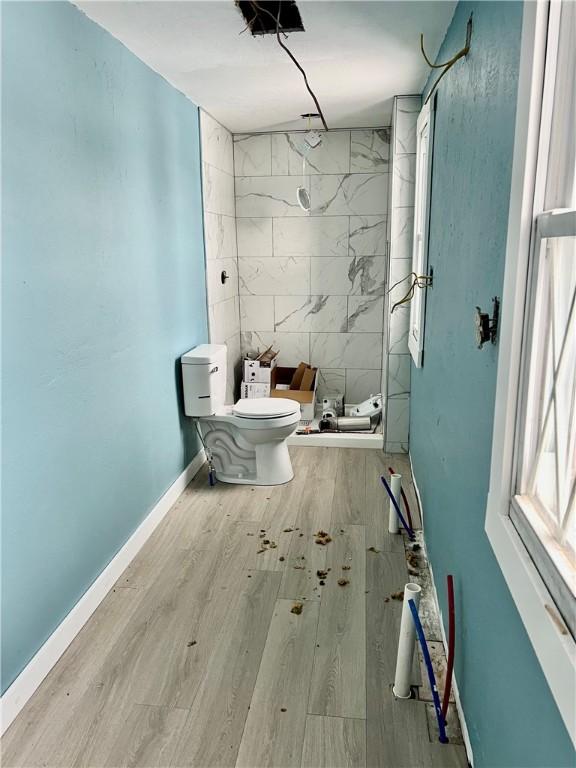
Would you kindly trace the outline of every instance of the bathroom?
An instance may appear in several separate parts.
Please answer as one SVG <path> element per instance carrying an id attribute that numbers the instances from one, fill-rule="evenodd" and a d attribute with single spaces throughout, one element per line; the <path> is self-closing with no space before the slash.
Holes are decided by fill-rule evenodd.
<path id="1" fill-rule="evenodd" d="M 574 400 L 575 186 L 573 173 L 576 6 L 568 1 L 419 0 L 235 2 L 231 0 L 5 2 L 0 2 L 2 34 L 2 694 L 2 761 L 5 766 L 401 767 L 564 768 L 575 763 L 574 470 Z M 289 376 L 262 397 L 243 397 L 247 361 L 273 348 L 272 376 Z M 344 430 L 356 407 L 369 408 L 368 428 Z M 301 363 L 314 376 L 307 389 L 288 389 Z M 321 416 L 343 399 L 341 430 Z"/>

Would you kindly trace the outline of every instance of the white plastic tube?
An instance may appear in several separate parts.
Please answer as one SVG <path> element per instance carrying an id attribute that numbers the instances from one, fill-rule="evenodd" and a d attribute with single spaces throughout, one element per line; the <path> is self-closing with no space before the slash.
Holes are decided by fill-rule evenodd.
<path id="1" fill-rule="evenodd" d="M 401 619 L 397 660 L 393 692 L 396 697 L 402 699 L 409 699 L 411 695 L 411 688 L 410 684 L 416 636 L 413 618 L 407 600 L 412 599 L 418 608 L 420 597 L 421 587 L 414 583 L 406 583 L 404 591 L 404 598 Z"/>
<path id="2" fill-rule="evenodd" d="M 390 498 L 389 507 L 389 525 L 388 529 L 390 534 L 398 534 L 400 524 L 397 512 L 391 499 Z M 390 487 L 398 505 L 400 506 L 401 496 L 401 486 L 402 476 L 399 474 L 391 474 Z"/>

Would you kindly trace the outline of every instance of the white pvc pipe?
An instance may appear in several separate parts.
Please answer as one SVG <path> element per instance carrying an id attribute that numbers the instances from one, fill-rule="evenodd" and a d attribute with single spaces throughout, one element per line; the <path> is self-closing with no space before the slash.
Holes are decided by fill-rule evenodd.
<path id="1" fill-rule="evenodd" d="M 420 597 L 421 587 L 414 583 L 406 583 L 404 591 L 404 598 L 401 619 L 397 660 L 393 692 L 396 697 L 402 699 L 409 699 L 411 695 L 411 677 L 416 637 L 414 622 L 407 600 L 412 599 L 418 608 Z"/>
<path id="2" fill-rule="evenodd" d="M 389 507 L 389 524 L 388 531 L 392 534 L 399 534 L 399 524 L 400 526 L 398 515 L 391 499 L 390 498 Z M 399 474 L 391 474 L 390 487 L 398 506 L 400 506 L 401 496 L 401 486 L 402 476 Z"/>

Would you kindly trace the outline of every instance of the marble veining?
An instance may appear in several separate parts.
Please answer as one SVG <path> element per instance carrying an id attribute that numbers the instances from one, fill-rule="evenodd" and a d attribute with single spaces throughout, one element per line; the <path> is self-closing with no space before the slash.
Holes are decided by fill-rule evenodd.
<path id="1" fill-rule="evenodd" d="M 311 182 L 312 211 L 314 215 L 346 215 L 387 213 L 388 180 L 387 173 L 367 174 L 353 173 L 355 174 L 313 176 Z"/>
<path id="2" fill-rule="evenodd" d="M 320 367 L 318 391 L 342 391 L 349 402 L 358 402 L 381 390 L 384 315 L 388 246 L 388 190 L 391 167 L 390 128 L 330 131 L 322 134 L 322 144 L 312 151 L 305 148 L 303 131 L 236 136 L 234 143 L 238 267 L 240 302 L 241 342 L 243 352 L 261 350 L 272 344 L 280 350 L 280 364 L 297 365 L 302 359 Z M 313 211 L 308 215 L 297 205 L 296 190 L 301 183 L 310 190 Z M 305 155 L 305 177 L 301 172 Z"/>
<path id="3" fill-rule="evenodd" d="M 232 136 L 230 132 L 202 110 L 200 110 L 200 133 L 202 157 L 202 181 L 206 267 L 205 275 L 207 291 L 209 340 L 213 343 L 225 343 L 227 348 L 227 374 L 226 391 L 227 403 L 235 400 L 241 359 L 240 342 L 240 311 L 238 289 L 237 257 Z M 223 284 L 221 280 L 222 269 L 228 273 L 229 279 Z"/>
<path id="4" fill-rule="evenodd" d="M 410 206 L 414 207 L 415 185 L 415 169 L 416 155 L 402 155 L 395 159 L 393 171 L 393 187 L 394 207 Z"/>
<path id="5" fill-rule="evenodd" d="M 245 258 L 239 260 L 239 278 L 240 294 L 281 295 L 310 295 L 310 277 L 309 260 L 302 258 L 277 258 L 259 259 Z"/>
<path id="6" fill-rule="evenodd" d="M 324 397 L 332 396 L 336 394 L 340 394 L 344 395 L 346 388 L 346 371 L 343 369 L 338 369 L 320 368 L 317 375 L 318 379 L 317 384 L 317 400 L 321 402 Z"/>
<path id="7" fill-rule="evenodd" d="M 410 395 L 410 355 L 404 354 L 391 354 L 388 358 L 388 397 L 396 396 Z"/>
<path id="8" fill-rule="evenodd" d="M 346 394 L 347 402 L 352 403 L 359 403 L 366 399 L 372 394 L 377 394 L 381 392 L 381 370 L 346 369 Z"/>
<path id="9" fill-rule="evenodd" d="M 387 172 L 389 164 L 390 142 L 390 128 L 384 128 L 376 130 L 351 130 L 351 149 L 350 172 Z"/>
<path id="10" fill-rule="evenodd" d="M 206 212 L 204 218 L 205 251 L 207 260 L 230 258 L 236 258 L 236 229 L 234 217 L 222 214 L 218 214 Z"/>
<path id="11" fill-rule="evenodd" d="M 317 367 L 340 368 L 355 368 L 380 370 L 382 359 L 382 336 L 378 333 L 310 333 L 310 345 L 311 363 Z"/>
<path id="12" fill-rule="evenodd" d="M 413 245 L 414 207 L 395 207 L 391 222 L 391 232 L 390 255 L 390 259 L 405 258 L 411 258 Z"/>
<path id="13" fill-rule="evenodd" d="M 232 139 L 232 134 L 223 126 L 201 109 L 200 114 L 200 124 L 202 157 L 202 161 L 233 177 L 234 173 Z"/>
<path id="14" fill-rule="evenodd" d="M 304 216 L 305 212 L 297 203 L 296 189 L 304 183 L 304 178 L 296 176 L 292 177 L 282 176 L 259 177 L 239 176 L 236 180 L 236 217 Z"/>
<path id="15" fill-rule="evenodd" d="M 205 162 L 204 161 L 202 178 L 203 184 L 203 189 L 204 209 L 208 212 L 233 216 L 235 215 L 234 195 L 234 177 L 227 173 Z"/>
<path id="16" fill-rule="evenodd" d="M 241 331 L 241 338 L 242 354 L 252 354 L 262 352 L 270 346 L 279 351 L 278 364 L 284 366 L 296 367 L 302 361 L 310 361 L 310 334 L 303 332 L 251 332 Z"/>
<path id="17" fill-rule="evenodd" d="M 421 96 L 395 98 L 393 112 L 394 134 L 392 158 L 392 178 L 390 208 L 390 242 L 388 314 L 388 361 L 386 379 L 386 429 L 385 434 L 387 450 L 408 450 L 409 428 L 410 358 L 408 346 L 410 327 L 410 303 L 393 307 L 409 291 L 411 283 L 415 184 L 416 134 L 417 120 L 421 105 Z"/>
<path id="18" fill-rule="evenodd" d="M 405 305 L 397 308 L 389 319 L 389 354 L 408 354 L 408 344 L 409 322 L 410 312 L 409 305 Z"/>
<path id="19" fill-rule="evenodd" d="M 376 332 L 382 332 L 383 326 L 383 297 L 348 296 L 348 314 L 347 331 Z"/>
<path id="20" fill-rule="evenodd" d="M 408 442 L 409 424 L 409 397 L 404 395 L 396 397 L 387 397 L 386 441 L 393 442 Z"/>
<path id="21" fill-rule="evenodd" d="M 349 217 L 343 216 L 322 217 L 317 215 L 300 218 L 280 218 L 274 219 L 273 228 L 273 242 L 274 256 L 296 256 L 309 257 L 348 256 L 348 241 Z"/>
<path id="22" fill-rule="evenodd" d="M 272 171 L 271 156 L 271 138 L 269 134 L 258 134 L 256 135 L 235 135 L 233 144 L 234 152 L 234 171 L 236 176 L 270 176 Z"/>
<path id="23" fill-rule="evenodd" d="M 410 96 L 408 97 L 397 97 L 395 101 L 395 125 L 394 130 L 395 154 L 412 154 L 416 152 L 416 132 L 417 118 L 421 108 L 421 96 Z"/>
<path id="24" fill-rule="evenodd" d="M 292 331 L 347 331 L 347 300 L 345 296 L 336 296 L 320 295 L 304 297 L 280 296 L 275 297 L 275 330 Z"/>
<path id="25" fill-rule="evenodd" d="M 300 175 L 333 174 L 347 173 L 350 169 L 350 131 L 333 131 L 327 134 L 322 132 L 322 143 L 315 148 L 310 149 L 304 140 L 305 133 L 293 132 L 273 134 L 272 149 L 272 172 L 276 174 Z"/>
<path id="26" fill-rule="evenodd" d="M 350 216 L 349 253 L 356 256 L 373 255 L 385 256 L 387 252 L 387 216 L 379 215 L 373 216 Z"/>

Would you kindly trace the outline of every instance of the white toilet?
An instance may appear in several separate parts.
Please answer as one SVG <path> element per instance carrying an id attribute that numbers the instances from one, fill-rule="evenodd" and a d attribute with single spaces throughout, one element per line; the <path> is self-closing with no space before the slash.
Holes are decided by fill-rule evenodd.
<path id="1" fill-rule="evenodd" d="M 286 441 L 289 436 L 295 432 L 300 419 L 300 406 L 298 402 L 285 398 L 264 398 L 240 400 L 236 405 L 225 405 L 227 354 L 226 345 L 203 344 L 181 356 L 185 411 L 186 415 L 197 419 L 206 449 L 210 452 L 217 478 L 222 482 L 259 485 L 277 485 L 290 481 L 294 475 Z"/>

